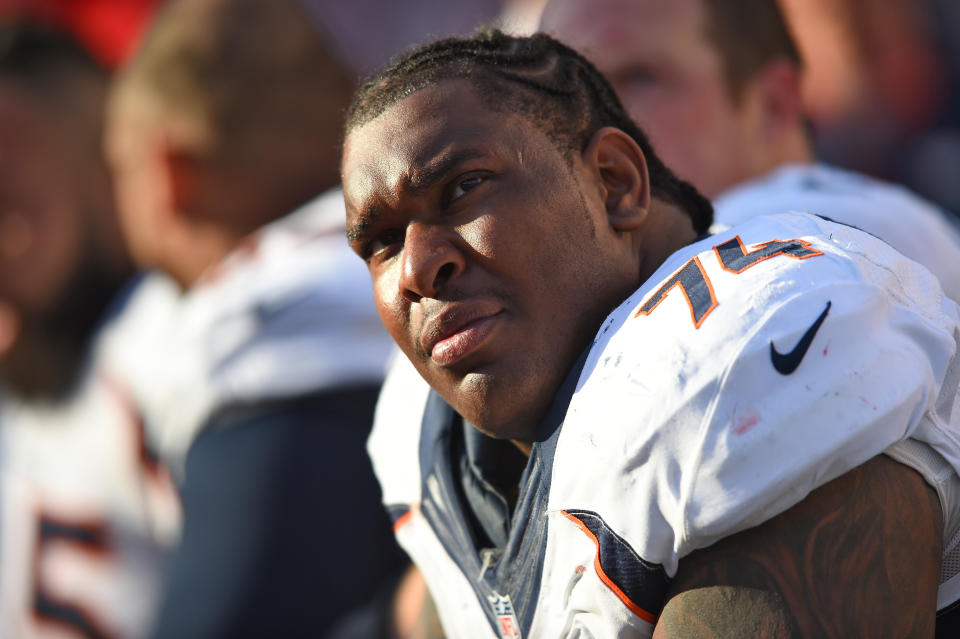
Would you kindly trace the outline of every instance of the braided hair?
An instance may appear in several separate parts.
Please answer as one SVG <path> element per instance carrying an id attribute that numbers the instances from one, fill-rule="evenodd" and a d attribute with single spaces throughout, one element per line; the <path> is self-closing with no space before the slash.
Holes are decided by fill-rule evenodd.
<path id="1" fill-rule="evenodd" d="M 492 29 L 484 29 L 469 38 L 447 38 L 416 48 L 404 54 L 361 87 L 347 113 L 346 128 L 347 135 L 379 116 L 392 105 L 422 89 L 448 79 L 466 79 L 472 83 L 485 106 L 500 112 L 518 112 L 544 132 L 555 146 L 566 155 L 583 151 L 594 133 L 604 126 L 617 127 L 634 139 L 646 158 L 653 195 L 683 208 L 690 216 L 697 234 L 706 233 L 714 217 L 711 204 L 688 183 L 677 178 L 655 154 L 647 137 L 630 118 L 610 84 L 591 63 L 575 51 L 542 33 L 527 37 L 514 37 Z"/>

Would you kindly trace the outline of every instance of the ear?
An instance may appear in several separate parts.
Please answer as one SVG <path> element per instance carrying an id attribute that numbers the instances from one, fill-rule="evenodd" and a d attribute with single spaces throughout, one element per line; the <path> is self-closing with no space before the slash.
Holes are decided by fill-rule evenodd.
<path id="1" fill-rule="evenodd" d="M 649 177 L 645 157 L 635 141 L 623 131 L 614 127 L 603 127 L 593 135 L 582 156 L 585 165 L 597 179 L 611 226 L 620 233 L 637 229 L 646 218 L 650 205 L 650 190 Z"/>
<path id="2" fill-rule="evenodd" d="M 161 190 L 166 210 L 172 213 L 192 217 L 196 206 L 200 181 L 201 159 L 195 154 L 184 150 L 175 145 L 165 136 L 161 135 L 155 139 L 155 157 L 159 159 L 162 179 Z"/>
<path id="3" fill-rule="evenodd" d="M 768 63 L 761 68 L 751 82 L 753 91 L 757 97 L 763 123 L 761 131 L 767 141 L 775 143 L 781 138 L 794 134 L 803 120 L 804 112 L 801 72 L 793 62 L 785 59 L 778 59 Z"/>

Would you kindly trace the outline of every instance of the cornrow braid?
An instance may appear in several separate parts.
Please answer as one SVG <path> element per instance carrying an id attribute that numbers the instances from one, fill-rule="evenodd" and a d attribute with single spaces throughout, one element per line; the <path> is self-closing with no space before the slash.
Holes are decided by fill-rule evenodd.
<path id="1" fill-rule="evenodd" d="M 492 29 L 484 29 L 468 38 L 447 38 L 416 48 L 402 55 L 359 89 L 347 113 L 346 135 L 379 116 L 392 105 L 425 88 L 447 79 L 466 79 L 472 83 L 484 105 L 497 112 L 519 112 L 544 132 L 557 148 L 566 154 L 582 151 L 596 131 L 606 126 L 619 128 L 634 139 L 646 158 L 653 195 L 681 207 L 690 215 L 697 233 L 706 233 L 714 218 L 711 204 L 688 183 L 677 178 L 657 157 L 646 135 L 630 118 L 610 84 L 591 63 L 575 51 L 542 33 L 527 37 L 513 37 Z"/>

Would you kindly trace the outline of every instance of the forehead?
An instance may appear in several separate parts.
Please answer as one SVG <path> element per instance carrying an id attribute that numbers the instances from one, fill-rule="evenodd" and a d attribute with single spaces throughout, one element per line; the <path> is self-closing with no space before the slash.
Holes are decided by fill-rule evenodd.
<path id="1" fill-rule="evenodd" d="M 343 159 L 343 184 L 348 208 L 364 205 L 359 198 L 388 191 L 397 192 L 414 188 L 424 173 L 443 159 L 522 154 L 527 147 L 546 140 L 546 136 L 519 114 L 496 111 L 483 102 L 474 86 L 466 80 L 455 79 L 441 81 L 395 103 L 376 118 L 350 133 L 345 141 Z"/>
<path id="2" fill-rule="evenodd" d="M 701 0 L 550 0 L 544 12 L 540 26 L 542 30 L 556 37 L 584 54 L 604 72 L 609 72 L 612 66 L 620 60 L 650 58 L 675 50 L 690 55 L 690 48 L 710 46 L 706 36 L 704 8 Z"/>

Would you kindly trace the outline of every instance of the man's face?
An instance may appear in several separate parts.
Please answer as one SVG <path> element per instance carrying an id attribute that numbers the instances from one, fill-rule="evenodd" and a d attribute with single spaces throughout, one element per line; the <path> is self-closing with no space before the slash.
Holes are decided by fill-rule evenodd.
<path id="1" fill-rule="evenodd" d="M 762 171 L 754 157 L 757 136 L 754 127 L 758 122 L 753 103 L 746 99 L 734 103 L 725 83 L 722 62 L 717 51 L 706 35 L 704 10 L 699 0 L 550 0 L 543 15 L 540 28 L 585 55 L 610 80 L 631 116 L 649 136 L 658 156 L 680 177 L 711 198 L 728 188 Z"/>
<path id="2" fill-rule="evenodd" d="M 480 102 L 468 81 L 448 79 L 398 102 L 373 121 L 354 131 L 345 142 L 343 171 L 348 233 L 354 250 L 369 263 L 379 315 L 392 336 L 428 382 L 469 421 L 493 436 L 527 442 L 579 352 L 588 344 L 605 315 L 637 285 L 637 268 L 608 222 L 596 176 L 579 157 L 565 158 L 539 129 L 519 115 L 495 112 Z"/>
<path id="3" fill-rule="evenodd" d="M 110 273 L 96 250 L 93 209 L 102 204 L 95 192 L 99 189 L 106 198 L 109 184 L 95 171 L 96 159 L 85 158 L 70 146 L 78 139 L 50 111 L 16 88 L 0 83 L 0 226 L 0 372 L 0 383 L 26 395 L 55 395 L 65 390 L 78 366 L 88 334 L 118 282 L 118 274 Z"/>

